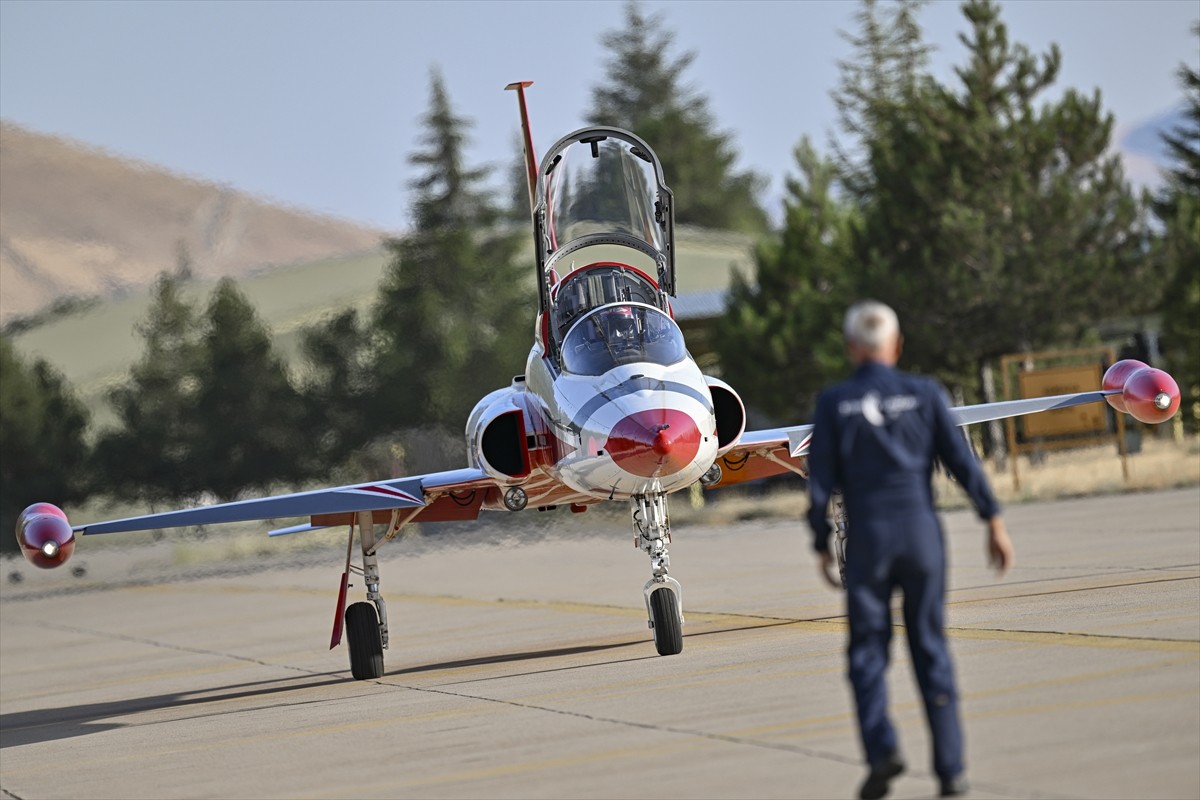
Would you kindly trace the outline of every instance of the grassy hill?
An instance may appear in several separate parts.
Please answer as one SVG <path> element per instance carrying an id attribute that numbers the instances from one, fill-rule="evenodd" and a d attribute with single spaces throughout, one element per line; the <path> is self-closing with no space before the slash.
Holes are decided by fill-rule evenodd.
<path id="1" fill-rule="evenodd" d="M 142 289 L 77 313 L 66 315 L 16 335 L 13 340 L 22 354 L 44 358 L 65 374 L 90 408 L 102 412 L 104 390 L 125 380 L 130 366 L 141 355 L 142 341 L 134 328 L 145 316 L 150 302 L 148 289 Z M 325 260 L 262 272 L 237 282 L 274 333 L 277 345 L 291 358 L 298 353 L 299 328 L 318 320 L 325 314 L 351 306 L 367 307 L 372 301 L 386 260 L 381 249 L 362 254 Z M 214 278 L 190 281 L 186 290 L 187 297 L 203 303 L 216 282 Z"/>
<path id="2" fill-rule="evenodd" d="M 229 275 L 241 277 L 269 266 L 305 263 L 377 249 L 383 232 L 348 221 L 282 207 L 229 188 L 172 173 L 160 167 L 107 154 L 80 143 L 33 132 L 9 123 L 0 124 L 0 325 L 35 312 L 66 296 L 116 297 L 148 287 L 158 272 L 176 267 L 181 250 L 186 250 L 194 275 L 207 280 Z"/>
<path id="3" fill-rule="evenodd" d="M 44 358 L 64 373 L 102 424 L 110 418 L 103 399 L 106 389 L 125 380 L 129 368 L 141 353 L 142 342 L 134 327 L 145 317 L 149 302 L 149 288 L 142 288 L 79 312 L 65 314 L 14 336 L 15 345 L 22 354 Z M 293 360 L 298 355 L 300 329 L 346 307 L 355 306 L 365 311 L 372 303 L 387 260 L 383 249 L 379 248 L 367 252 L 256 272 L 238 280 L 239 285 L 267 323 L 283 353 Z M 725 288 L 733 270 L 749 274 L 753 263 L 753 240 L 745 235 L 684 228 L 678 231 L 677 269 L 680 293 Z M 217 279 L 203 278 L 192 281 L 186 289 L 191 298 L 204 301 Z M 532 253 L 529 280 L 533 282 Z"/>

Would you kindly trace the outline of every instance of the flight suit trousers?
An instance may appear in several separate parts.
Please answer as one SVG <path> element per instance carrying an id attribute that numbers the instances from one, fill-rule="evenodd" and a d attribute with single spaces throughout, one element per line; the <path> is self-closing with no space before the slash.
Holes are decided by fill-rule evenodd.
<path id="1" fill-rule="evenodd" d="M 890 599 L 895 587 L 903 592 L 903 612 L 913 667 L 921 691 L 932 738 L 934 771 L 941 778 L 951 778 L 963 773 L 963 747 L 953 669 L 944 634 L 944 591 L 945 569 L 944 552 L 939 531 L 935 546 L 920 547 L 882 563 L 860 553 L 848 559 L 846 580 L 850 634 L 848 675 L 854 690 L 861 736 L 868 763 L 876 766 L 898 750 L 896 733 L 888 717 L 886 673 L 892 629 Z"/>

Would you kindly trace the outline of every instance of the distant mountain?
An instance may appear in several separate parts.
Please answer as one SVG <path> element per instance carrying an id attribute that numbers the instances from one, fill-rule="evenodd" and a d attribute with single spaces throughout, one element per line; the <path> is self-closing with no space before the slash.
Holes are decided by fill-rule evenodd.
<path id="1" fill-rule="evenodd" d="M 229 188 L 172 173 L 165 168 L 104 153 L 81 143 L 38 133 L 0 121 L 0 325 L 18 315 L 28 315 L 71 295 L 112 297 L 147 286 L 161 270 L 175 270 L 183 251 L 196 277 L 242 276 L 275 266 L 339 257 L 376 249 L 385 233 L 352 222 L 283 207 Z"/>

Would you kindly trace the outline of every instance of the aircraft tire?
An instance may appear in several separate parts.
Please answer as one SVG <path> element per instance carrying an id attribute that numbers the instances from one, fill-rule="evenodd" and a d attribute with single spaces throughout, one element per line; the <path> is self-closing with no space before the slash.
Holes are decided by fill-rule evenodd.
<path id="1" fill-rule="evenodd" d="M 677 596 L 674 591 L 668 588 L 654 590 L 650 597 L 650 605 L 653 624 L 654 644 L 659 655 L 677 655 L 683 650 L 683 642 Z"/>
<path id="2" fill-rule="evenodd" d="M 357 680 L 368 680 L 382 677 L 384 669 L 382 641 L 377 613 L 373 604 L 369 602 L 356 602 L 347 608 L 345 614 L 345 624 L 352 676 Z"/>

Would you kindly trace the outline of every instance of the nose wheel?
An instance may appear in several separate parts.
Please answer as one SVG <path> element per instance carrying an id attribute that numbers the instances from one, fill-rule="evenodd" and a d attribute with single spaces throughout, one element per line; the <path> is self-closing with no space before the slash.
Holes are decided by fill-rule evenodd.
<path id="1" fill-rule="evenodd" d="M 634 544 L 650 556 L 653 577 L 643 586 L 648 615 L 648 625 L 652 631 L 656 650 L 661 655 L 675 655 L 683 650 L 682 628 L 685 621 L 682 612 L 682 589 L 678 581 L 668 575 L 669 563 L 670 526 L 667 511 L 667 497 L 663 494 L 633 496 L 630 501 L 635 534 Z"/>
<path id="2" fill-rule="evenodd" d="M 655 647 L 659 655 L 677 655 L 683 650 L 682 626 L 682 615 L 680 597 L 676 590 L 665 585 L 650 591 L 648 606 Z M 679 582 L 669 579 L 677 587 Z"/>

